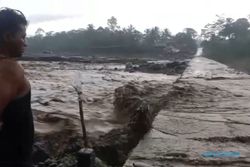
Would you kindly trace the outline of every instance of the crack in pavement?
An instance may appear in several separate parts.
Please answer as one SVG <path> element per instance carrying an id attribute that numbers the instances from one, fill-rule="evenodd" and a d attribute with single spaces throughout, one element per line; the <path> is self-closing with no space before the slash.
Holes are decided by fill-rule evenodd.
<path id="1" fill-rule="evenodd" d="M 191 117 L 188 117 L 176 116 L 165 114 L 162 116 L 167 116 L 176 118 L 187 119 L 195 120 L 200 121 L 210 122 L 217 123 L 225 123 L 229 124 L 227 123 L 235 124 L 250 125 L 250 123 L 245 123 L 231 120 L 227 118 L 224 118 L 230 121 L 220 121 L 208 120 Z"/>
<path id="2" fill-rule="evenodd" d="M 178 136 L 173 133 L 169 133 L 155 128 L 151 128 L 153 129 L 167 135 L 171 135 L 176 137 Z"/>
<path id="3" fill-rule="evenodd" d="M 169 135 L 176 136 L 177 137 L 179 135 L 183 135 L 192 134 L 199 133 L 205 130 L 206 128 L 200 130 L 195 132 L 191 132 L 187 133 L 189 132 L 185 133 L 176 132 L 172 133 L 163 131 L 158 129 L 154 127 L 155 128 L 151 128 L 162 133 Z"/>

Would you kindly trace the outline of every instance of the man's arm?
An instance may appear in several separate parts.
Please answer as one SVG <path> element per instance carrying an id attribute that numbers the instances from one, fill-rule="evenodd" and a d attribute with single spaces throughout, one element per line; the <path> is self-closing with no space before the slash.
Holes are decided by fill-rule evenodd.
<path id="1" fill-rule="evenodd" d="M 0 122 L 2 119 L 2 115 L 6 106 L 14 99 L 18 96 L 18 89 L 19 89 L 22 77 L 22 72 L 16 63 L 17 62 L 9 61 L 4 61 L 0 63 L 0 105 Z"/>
<path id="2" fill-rule="evenodd" d="M 15 85 L 6 81 L 2 81 L 2 78 L 0 81 L 0 121 L 1 119 L 2 113 L 4 109 L 9 103 L 9 102 L 15 98 L 17 91 L 16 93 L 16 88 L 12 86 Z"/>

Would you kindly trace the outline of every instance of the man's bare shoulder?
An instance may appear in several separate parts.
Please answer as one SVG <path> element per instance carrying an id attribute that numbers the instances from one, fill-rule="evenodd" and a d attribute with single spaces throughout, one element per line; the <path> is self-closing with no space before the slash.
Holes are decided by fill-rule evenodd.
<path id="1" fill-rule="evenodd" d="M 24 72 L 22 66 L 21 68 L 21 64 L 20 66 L 17 61 L 10 59 L 0 59 L 0 76 L 1 76 L 0 78 L 5 79 L 7 81 L 17 81 L 24 76 Z"/>

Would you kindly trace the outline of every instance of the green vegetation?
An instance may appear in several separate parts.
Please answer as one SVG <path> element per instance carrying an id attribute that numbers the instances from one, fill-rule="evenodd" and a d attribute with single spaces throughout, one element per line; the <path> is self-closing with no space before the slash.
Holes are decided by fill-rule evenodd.
<path id="1" fill-rule="evenodd" d="M 173 36 L 168 29 L 161 30 L 157 27 L 146 29 L 143 33 L 139 31 L 132 25 L 126 28 L 121 28 L 118 24 L 117 18 L 113 17 L 107 20 L 107 27 L 101 27 L 95 28 L 94 25 L 90 24 L 85 29 L 81 29 L 64 32 L 44 32 L 44 29 L 39 28 L 34 36 L 28 38 L 28 53 L 43 53 L 47 54 L 54 53 L 55 54 L 62 53 L 67 56 L 74 55 L 88 56 L 99 55 L 103 56 L 104 55 L 127 56 L 140 55 L 161 56 L 161 58 L 170 58 L 167 56 L 173 56 L 177 58 L 184 55 L 194 55 L 197 50 L 197 43 L 201 43 L 201 47 L 203 48 L 203 55 L 207 57 L 239 69 L 250 72 L 250 67 L 249 63 L 250 57 L 250 24 L 248 19 L 244 18 L 235 19 L 218 16 L 218 18 L 214 23 L 206 25 L 199 36 L 193 28 L 187 28 Z"/>
<path id="2" fill-rule="evenodd" d="M 250 25 L 249 20 L 245 18 L 241 18 L 234 20 L 231 18 L 226 18 L 218 16 L 218 20 L 212 24 L 208 24 L 202 31 L 201 37 L 203 38 L 203 42 L 200 44 L 203 48 L 203 52 L 204 56 L 229 65 L 237 69 L 245 71 L 250 72 L 250 29 L 249 31 Z"/>
<path id="3" fill-rule="evenodd" d="M 184 31 L 172 36 L 168 29 L 161 30 L 157 27 L 146 29 L 144 34 L 137 30 L 131 25 L 126 28 L 122 28 L 118 25 L 116 17 L 111 17 L 107 22 L 107 27 L 103 27 L 95 28 L 93 24 L 88 25 L 86 29 L 82 29 L 74 30 L 66 32 L 49 32 L 45 33 L 42 29 L 38 29 L 35 36 L 30 37 L 27 39 L 29 44 L 28 51 L 30 53 L 37 53 L 41 52 L 48 53 L 80 53 L 81 55 L 102 54 L 128 55 L 139 54 L 162 55 L 166 55 L 171 54 L 175 52 L 182 53 L 191 54 L 191 55 L 195 53 L 197 49 L 197 45 L 195 40 L 196 36 L 196 31 L 190 28 L 186 28 Z"/>

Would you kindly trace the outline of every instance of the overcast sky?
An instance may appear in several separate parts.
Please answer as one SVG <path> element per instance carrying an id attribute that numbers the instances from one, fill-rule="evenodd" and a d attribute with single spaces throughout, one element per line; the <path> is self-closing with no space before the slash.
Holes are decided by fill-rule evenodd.
<path id="1" fill-rule="evenodd" d="M 46 31 L 66 31 L 80 28 L 84 28 L 89 24 L 94 24 L 95 27 L 107 25 L 107 20 L 112 16 L 116 16 L 118 23 L 121 27 L 126 27 L 131 24 L 135 26 L 138 30 L 142 31 L 147 28 L 157 26 L 162 29 L 167 28 L 174 34 L 181 31 L 187 27 L 191 27 L 200 32 L 200 29 L 204 27 L 207 23 L 210 23 L 216 20 L 216 14 L 234 18 L 247 17 L 250 13 L 250 0 L 0 0 L 0 7 L 9 7 L 19 9 L 25 14 L 29 21 L 28 34 L 31 35 L 40 27 Z"/>

